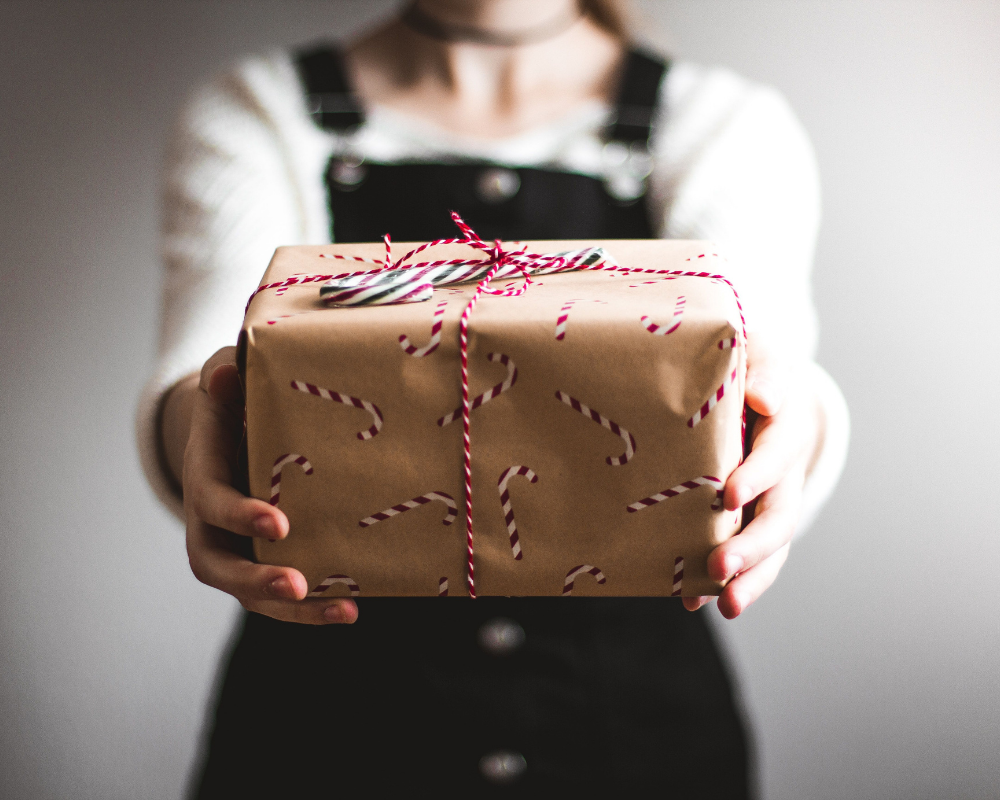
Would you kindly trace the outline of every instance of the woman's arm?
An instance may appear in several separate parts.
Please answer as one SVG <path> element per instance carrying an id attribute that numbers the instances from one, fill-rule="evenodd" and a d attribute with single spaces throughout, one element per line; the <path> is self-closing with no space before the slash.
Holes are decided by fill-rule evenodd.
<path id="1" fill-rule="evenodd" d="M 170 147 L 164 194 L 164 258 L 167 270 L 161 331 L 161 356 L 156 374 L 147 386 L 139 412 L 140 447 L 151 483 L 170 506 L 180 511 L 186 523 L 188 554 L 194 574 L 203 582 L 233 595 L 248 609 L 280 619 L 317 624 L 355 621 L 357 606 L 349 599 L 308 599 L 305 578 L 297 570 L 256 564 L 248 558 L 250 537 L 284 538 L 289 528 L 284 513 L 264 501 L 246 497 L 234 487 L 236 456 L 242 432 L 242 396 L 232 348 L 242 321 L 244 307 L 277 244 L 326 241 L 327 220 L 322 198 L 310 197 L 312 182 L 301 177 L 320 173 L 328 145 L 303 115 L 293 68 L 285 57 L 251 61 L 198 93 L 184 111 Z"/>
<path id="2" fill-rule="evenodd" d="M 159 444 L 165 460 L 164 468 L 170 472 L 168 476 L 179 491 L 183 480 L 184 454 L 190 434 L 192 413 L 199 382 L 199 374 L 191 374 L 177 382 L 166 394 L 163 399 L 159 425 Z"/>
<path id="3" fill-rule="evenodd" d="M 665 87 L 666 115 L 661 121 L 657 169 L 653 177 L 653 195 L 663 207 L 663 236 L 717 240 L 732 259 L 724 268 L 737 287 L 746 308 L 749 328 L 747 402 L 752 418 L 747 432 L 753 451 L 727 482 L 724 499 L 727 510 L 746 506 L 755 516 L 740 535 L 717 547 L 708 560 L 711 577 L 728 583 L 719 600 L 720 611 L 728 618 L 736 617 L 770 586 L 784 562 L 792 536 L 813 518 L 836 484 L 846 453 L 848 428 L 846 403 L 836 386 L 813 360 L 818 327 L 811 297 L 810 273 L 819 221 L 819 183 L 814 154 L 804 131 L 782 97 L 773 90 L 752 84 L 726 70 L 710 70 L 683 64 L 676 66 Z M 709 598 L 691 598 L 684 602 L 693 610 Z"/>

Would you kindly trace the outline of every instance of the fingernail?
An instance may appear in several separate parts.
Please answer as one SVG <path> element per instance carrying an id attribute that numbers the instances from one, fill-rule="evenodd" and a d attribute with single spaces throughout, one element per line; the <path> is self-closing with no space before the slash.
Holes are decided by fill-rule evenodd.
<path id="1" fill-rule="evenodd" d="M 734 553 L 730 553 L 725 556 L 724 561 L 724 565 L 725 575 L 727 579 L 732 577 L 742 570 L 745 565 L 745 561 L 743 557 Z"/>
<path id="2" fill-rule="evenodd" d="M 274 541 L 278 538 L 279 532 L 274 520 L 270 515 L 262 514 L 254 519 L 252 523 L 254 530 L 259 536 L 266 537 Z"/>
<path id="3" fill-rule="evenodd" d="M 273 580 L 269 585 L 269 589 L 273 595 L 283 598 L 287 598 L 293 593 L 290 582 L 286 576 L 281 576 Z"/>
<path id="4" fill-rule="evenodd" d="M 335 623 L 342 623 L 346 621 L 346 619 L 343 611 L 339 605 L 331 605 L 324 610 L 324 617 L 328 622 Z"/>

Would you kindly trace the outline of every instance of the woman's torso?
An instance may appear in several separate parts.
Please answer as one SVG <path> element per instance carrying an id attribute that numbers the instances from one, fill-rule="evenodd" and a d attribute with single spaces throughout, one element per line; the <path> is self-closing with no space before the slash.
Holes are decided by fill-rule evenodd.
<path id="1" fill-rule="evenodd" d="M 239 790 L 255 796 L 287 790 L 289 775 L 301 793 L 337 787 L 387 791 L 426 786 L 475 794 L 651 792 L 667 796 L 738 798 L 746 794 L 746 745 L 726 673 L 702 614 L 688 614 L 675 599 L 505 598 L 404 600 L 359 598 L 360 621 L 351 627 L 307 628 L 249 614 L 223 687 L 201 798 Z M 382 163 L 350 153 L 350 128 L 364 124 L 333 54 L 316 52 L 303 59 L 305 86 L 338 111 L 313 116 L 348 144 L 334 152 L 325 175 L 335 241 L 373 241 L 390 231 L 395 239 L 425 240 L 452 235 L 447 211 L 457 209 L 484 238 L 639 238 L 653 235 L 643 181 L 602 179 L 562 170 L 502 165 L 470 159 L 441 162 Z M 610 141 L 641 157 L 648 141 L 664 65 L 636 56 L 642 91 L 626 97 L 636 125 L 612 127 Z M 288 732 L 248 769 L 246 753 L 257 736 L 261 708 Z M 507 786 L 497 777 L 524 764 L 527 769 Z"/>

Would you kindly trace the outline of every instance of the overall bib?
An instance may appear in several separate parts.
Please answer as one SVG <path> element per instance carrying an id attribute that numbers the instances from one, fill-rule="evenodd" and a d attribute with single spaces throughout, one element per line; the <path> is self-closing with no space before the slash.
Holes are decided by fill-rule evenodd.
<path id="1" fill-rule="evenodd" d="M 302 626 L 248 613 L 226 671 L 197 798 L 224 798 L 385 797 L 433 790 L 444 796 L 629 796 L 739 800 L 748 796 L 747 742 L 725 669 L 702 612 L 688 613 L 676 598 L 360 598 L 356 625 Z M 632 51 L 626 62 L 614 122 L 606 136 L 622 153 L 623 174 L 617 183 L 565 172 L 469 162 L 377 164 L 340 154 L 331 159 L 326 175 L 334 242 L 371 242 L 391 231 L 394 241 L 424 241 L 457 235 L 448 213 L 456 209 L 483 239 L 646 238 L 653 236 L 644 195 L 648 137 L 666 64 Z M 337 52 L 323 47 L 298 56 L 298 65 L 315 121 L 324 128 L 345 134 L 363 123 L 363 111 L 352 95 Z"/>

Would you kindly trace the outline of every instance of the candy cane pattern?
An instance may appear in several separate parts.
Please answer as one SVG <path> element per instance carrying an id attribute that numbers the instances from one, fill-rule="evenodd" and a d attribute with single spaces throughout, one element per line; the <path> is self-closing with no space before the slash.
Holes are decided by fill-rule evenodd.
<path id="1" fill-rule="evenodd" d="M 404 350 L 408 354 L 415 357 L 423 357 L 432 353 L 438 348 L 441 338 L 441 332 L 445 310 L 447 306 L 447 300 L 439 303 L 434 313 L 430 339 L 427 345 L 421 348 L 416 347 L 410 343 L 407 336 L 403 335 L 399 336 L 400 345 Z"/>
<path id="2" fill-rule="evenodd" d="M 628 512 L 632 513 L 654 505 L 690 490 L 696 489 L 702 486 L 713 486 L 716 490 L 716 496 L 711 508 L 717 510 L 722 508 L 722 498 L 723 482 L 714 476 L 704 475 L 695 478 L 633 503 L 627 507 Z"/>
<path id="3" fill-rule="evenodd" d="M 538 479 L 536 474 L 529 468 L 525 466 L 516 465 L 510 467 L 502 472 L 498 480 L 498 489 L 508 531 L 511 549 L 515 560 L 522 560 L 522 554 L 518 533 L 507 487 L 508 482 L 513 476 L 524 475 L 530 483 L 536 483 Z"/>
<path id="4" fill-rule="evenodd" d="M 669 327 L 656 324 L 649 316 L 645 316 L 641 317 L 641 321 L 645 328 L 651 333 L 657 335 L 666 335 L 672 333 L 678 329 L 681 323 L 687 298 L 681 294 L 677 299 L 673 316 Z"/>
<path id="5" fill-rule="evenodd" d="M 278 457 L 274 463 L 272 473 L 270 504 L 277 506 L 280 498 L 280 492 L 281 474 L 285 465 L 292 463 L 299 465 L 307 476 L 313 474 L 313 469 L 311 464 L 305 457 L 295 453 L 288 453 Z"/>
<path id="6" fill-rule="evenodd" d="M 515 363 L 506 354 L 490 353 L 486 356 L 491 362 L 503 364 L 507 369 L 508 374 L 505 380 L 473 399 L 470 405 L 470 411 L 488 402 L 498 395 L 510 389 L 516 381 L 518 375 Z M 462 416 L 462 406 L 451 412 L 438 420 L 438 425 L 444 427 Z"/>
<path id="7" fill-rule="evenodd" d="M 718 349 L 722 350 L 729 349 L 733 349 L 737 347 L 738 341 L 737 337 L 732 337 L 723 339 L 718 342 Z"/>
<path id="8" fill-rule="evenodd" d="M 626 449 L 622 456 L 607 457 L 606 461 L 609 465 L 616 466 L 626 464 L 634 455 L 637 446 L 634 437 L 625 429 L 579 401 L 557 389 L 555 394 L 556 398 L 580 413 L 596 422 L 622 438 L 626 444 Z"/>
<path id="9" fill-rule="evenodd" d="M 447 577 L 443 577 L 439 579 L 438 597 L 444 597 L 448 596 L 448 592 L 449 584 Z"/>
<path id="10" fill-rule="evenodd" d="M 409 510 L 434 501 L 440 501 L 446 504 L 448 511 L 442 522 L 443 525 L 451 525 L 456 518 L 457 512 L 457 506 L 451 495 L 443 492 L 430 492 L 377 513 L 360 521 L 359 526 L 364 528 Z"/>
<path id="11" fill-rule="evenodd" d="M 370 439 L 379 433 L 383 422 L 383 416 L 380 410 L 376 405 L 364 400 L 320 387 L 301 381 L 293 380 L 290 385 L 295 390 L 347 405 L 353 406 L 367 411 L 373 418 L 373 425 L 368 429 L 357 433 L 357 438 L 363 441 Z"/>
<path id="12" fill-rule="evenodd" d="M 672 592 L 671 596 L 680 596 L 682 591 L 682 585 L 684 574 L 684 558 L 680 556 L 675 558 Z"/>
<path id="13" fill-rule="evenodd" d="M 569 312 L 574 304 L 580 302 L 589 302 L 584 299 L 569 299 L 562 307 L 558 316 L 555 330 L 555 339 L 561 342 L 564 338 L 568 320 Z M 606 301 L 596 300 L 588 300 L 591 302 L 606 304 Z"/>
<path id="14" fill-rule="evenodd" d="M 736 378 L 738 368 L 734 368 L 728 379 L 724 381 L 701 407 L 687 422 L 688 427 L 692 428 L 708 415 L 721 399 L 724 395 L 727 384 L 734 382 Z"/>
<path id="15" fill-rule="evenodd" d="M 576 577 L 582 574 L 589 574 L 595 576 L 598 584 L 603 585 L 607 581 L 601 570 L 594 566 L 584 564 L 572 568 L 567 574 L 564 583 L 562 594 L 564 596 L 570 595 L 573 591 Z"/>
<path id="16" fill-rule="evenodd" d="M 348 587 L 351 597 L 356 597 L 361 593 L 358 585 L 353 579 L 348 576 L 339 574 L 334 574 L 326 578 L 309 593 L 314 596 L 322 594 L 331 586 L 335 584 L 342 584 Z"/>

